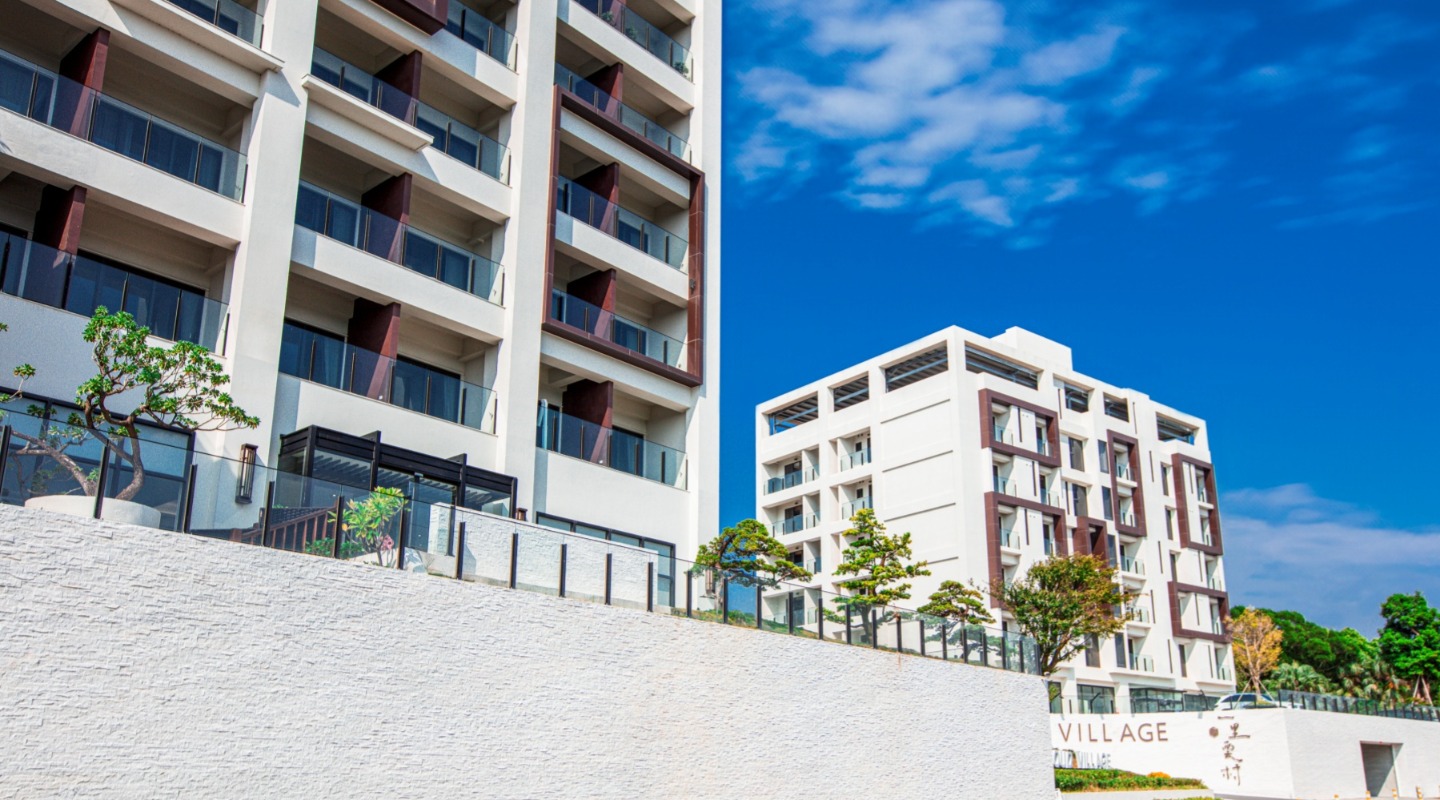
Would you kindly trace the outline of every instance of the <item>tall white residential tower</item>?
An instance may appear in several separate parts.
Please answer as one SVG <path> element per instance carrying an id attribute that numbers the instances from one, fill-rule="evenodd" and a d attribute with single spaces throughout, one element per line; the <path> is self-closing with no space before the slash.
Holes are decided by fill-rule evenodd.
<path id="1" fill-rule="evenodd" d="M 417 503 L 460 504 L 667 552 L 691 553 L 716 519 L 721 56 L 721 0 L 0 0 L 0 316 L 11 328 L 0 340 L 5 365 L 30 360 L 40 372 L 8 420 L 21 435 L 29 405 L 60 418 L 91 363 L 79 332 L 96 306 L 132 311 L 160 340 L 190 340 L 214 351 L 232 377 L 236 402 L 263 421 L 259 429 L 195 435 L 154 429 L 140 503 L 160 512 L 160 524 L 244 538 L 267 491 L 270 523 L 316 515 L 324 502 L 286 494 L 289 478 L 369 489 L 393 486 Z M 3 502 L 72 491 L 16 440 L 6 467 Z M 411 522 L 408 545 L 431 553 L 449 546 L 431 518 Z M 100 462 L 87 443 L 72 450 L 86 470 Z M 314 545 L 297 527 L 290 547 Z M 109 479 L 134 469 L 121 457 Z"/>
<path id="2" fill-rule="evenodd" d="M 1095 642 L 1054 677 L 1063 687 L 1055 707 L 1073 711 L 1178 710 L 1204 702 L 1198 695 L 1227 694 L 1234 686 L 1230 645 L 1222 624 L 1228 613 L 1215 482 L 1204 421 L 1157 403 L 1141 392 L 1115 387 L 1073 371 L 1070 349 L 1020 328 L 990 339 L 952 327 L 767 401 L 757 408 L 757 518 L 773 527 L 798 560 L 816 571 L 815 587 L 831 592 L 848 521 L 860 508 L 872 508 L 892 533 L 912 533 L 916 559 L 928 561 L 932 576 L 916 580 L 911 607 L 919 606 L 945 580 L 971 581 L 986 588 L 996 579 L 1011 580 L 1050 554 L 1092 553 L 1119 567 L 1117 580 L 1139 593 L 1134 618 L 1112 642 Z"/>

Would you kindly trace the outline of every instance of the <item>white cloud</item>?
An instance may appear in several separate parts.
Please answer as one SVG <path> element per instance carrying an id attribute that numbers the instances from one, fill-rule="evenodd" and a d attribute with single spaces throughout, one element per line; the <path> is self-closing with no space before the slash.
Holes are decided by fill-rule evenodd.
<path id="1" fill-rule="evenodd" d="M 1021 70 L 1027 83 L 1039 85 L 1058 85 L 1077 77 L 1099 70 L 1110 62 L 1118 39 L 1126 31 L 1118 26 L 1103 26 L 1100 30 L 1068 41 L 1056 42 L 1025 54 L 1021 61 Z"/>
<path id="2" fill-rule="evenodd" d="M 1434 602 L 1440 600 L 1440 530 L 1409 530 L 1385 525 L 1376 514 L 1348 503 L 1320 497 L 1302 483 L 1263 489 L 1245 489 L 1226 493 L 1221 499 L 1223 539 L 1226 551 L 1227 586 L 1233 603 L 1299 611 L 1315 621 L 1332 627 L 1350 626 L 1372 636 L 1380 623 L 1378 610 L 1384 599 L 1392 593 L 1422 591 Z"/>

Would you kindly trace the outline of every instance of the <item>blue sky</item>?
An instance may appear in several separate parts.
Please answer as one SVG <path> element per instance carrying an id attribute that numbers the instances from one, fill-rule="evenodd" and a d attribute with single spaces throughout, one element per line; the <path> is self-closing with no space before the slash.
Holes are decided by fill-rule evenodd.
<path id="1" fill-rule="evenodd" d="M 762 400 L 951 324 L 990 335 L 1023 326 L 1073 347 L 1077 369 L 1208 419 L 1219 481 L 1233 602 L 1292 608 L 1324 623 L 1375 632 L 1378 604 L 1388 592 L 1421 590 L 1440 602 L 1440 520 L 1434 515 L 1440 471 L 1428 419 L 1440 393 L 1440 276 L 1440 6 L 1432 0 L 1311 0 L 1067 3 L 978 0 L 732 0 L 726 5 L 722 521 L 754 515 L 753 407 Z"/>

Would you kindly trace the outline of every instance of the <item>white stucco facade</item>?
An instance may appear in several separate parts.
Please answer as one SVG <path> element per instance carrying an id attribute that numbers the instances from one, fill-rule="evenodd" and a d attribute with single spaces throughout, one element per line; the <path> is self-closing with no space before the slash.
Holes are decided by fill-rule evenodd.
<path id="1" fill-rule="evenodd" d="M 1073 371 L 1069 348 L 1016 327 L 993 339 L 952 327 L 766 401 L 756 408 L 757 518 L 769 525 L 816 576 L 815 585 L 831 591 L 849 520 L 860 507 L 872 507 L 892 533 L 911 532 L 916 560 L 928 561 L 932 576 L 916 580 L 908 607 L 918 607 L 944 580 L 972 581 L 987 591 L 993 579 L 1012 579 L 1052 553 L 1087 552 L 1104 556 L 1120 567 L 1118 579 L 1138 594 L 1135 618 L 1114 642 L 1100 642 L 1060 670 L 1061 707 L 1070 710 L 1168 710 L 1233 690 L 1230 647 L 1220 623 L 1228 614 L 1218 513 L 1205 423 L 1143 395 Z"/>
<path id="2" fill-rule="evenodd" d="M 1123 715 L 1051 715 L 1052 743 L 1061 757 L 1144 774 L 1159 771 L 1175 776 L 1199 779 L 1220 797 L 1333 799 L 1440 797 L 1440 725 L 1435 722 L 1287 708 L 1200 712 Z"/>
<path id="3" fill-rule="evenodd" d="M 696 620 L 156 531 L 0 507 L 0 584 L 7 602 L 0 626 L 5 678 L 0 684 L 0 758 L 6 765 L 2 793 L 23 797 L 517 797 L 904 797 L 957 796 L 1050 800 L 1054 795 L 1043 684 L 1037 677 L 738 628 Z M 481 540 L 542 533 L 530 527 L 490 517 L 474 529 Z M 837 768 L 807 770 L 799 754 L 811 753 Z M 583 551 L 614 545 L 587 539 Z M 577 571 L 592 556 L 576 554 Z"/>
<path id="4" fill-rule="evenodd" d="M 258 430 L 200 434 L 193 442 L 202 485 L 254 445 L 261 471 L 279 470 L 285 437 L 318 427 L 514 481 L 508 511 L 645 537 L 689 558 L 717 520 L 719 350 L 721 18 L 720 0 L 465 0 L 240 0 L 218 0 L 219 18 L 163 0 L 15 0 L 0 27 L 0 63 L 9 93 L 0 109 L 0 252 L 6 260 L 0 364 L 33 363 L 40 375 L 26 386 L 29 396 L 69 402 L 90 361 L 78 333 L 96 301 L 138 309 L 136 281 L 203 300 L 215 320 L 202 338 L 226 366 L 236 403 L 262 420 Z M 67 126 L 35 87 L 83 73 L 104 100 L 139 110 L 90 127 Z M 78 267 L 65 267 L 65 285 L 54 298 L 40 299 L 30 263 L 78 256 L 126 288 L 78 296 Z M 168 125 L 226 157 L 217 189 L 203 164 L 183 175 L 157 133 Z M 602 197 L 587 219 L 559 188 L 572 179 Z M 581 294 L 584 285 L 600 316 L 558 312 L 556 293 Z M 409 383 L 358 380 L 357 360 L 407 372 Z M 564 429 L 601 428 L 608 449 Z M 332 197 L 328 210 L 307 217 L 315 196 Z M 74 190 L 81 201 L 58 206 L 51 195 Z M 228 489 L 203 500 L 207 509 L 228 502 Z M 561 71 L 606 83 L 558 82 Z M 329 74 L 333 59 L 345 62 L 346 79 Z M 359 213 L 358 233 L 336 220 Z M 102 33 L 101 58 L 84 55 Z"/>

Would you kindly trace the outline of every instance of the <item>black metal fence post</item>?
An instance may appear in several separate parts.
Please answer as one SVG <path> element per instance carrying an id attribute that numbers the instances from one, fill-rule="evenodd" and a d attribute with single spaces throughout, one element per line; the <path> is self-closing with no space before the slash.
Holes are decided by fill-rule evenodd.
<path id="1" fill-rule="evenodd" d="M 845 640 L 847 644 L 853 644 L 852 624 L 853 610 L 851 604 L 845 604 L 846 612 L 846 619 Z"/>
<path id="2" fill-rule="evenodd" d="M 400 528 L 398 538 L 396 545 L 396 568 L 404 570 L 405 552 L 408 545 L 410 517 L 415 506 L 411 506 L 408 508 L 404 508 L 400 515 Z"/>
<path id="3" fill-rule="evenodd" d="M 729 596 L 728 589 L 728 577 L 722 577 L 721 584 L 721 593 L 722 619 L 725 624 L 729 624 L 729 612 L 730 612 L 728 600 Z"/>
<path id="4" fill-rule="evenodd" d="M 819 595 L 817 601 L 816 613 L 817 619 L 817 638 L 823 641 L 824 637 L 824 629 L 825 613 L 823 605 L 824 602 L 823 591 Z"/>
<path id="5" fill-rule="evenodd" d="M 457 527 L 456 542 L 456 564 L 454 576 L 456 580 L 463 580 L 464 570 L 464 561 L 465 545 L 467 530 L 467 524 L 464 522 L 460 522 Z"/>
<path id="6" fill-rule="evenodd" d="M 879 623 L 877 614 L 874 609 L 868 609 L 869 627 L 872 649 L 878 649 L 878 627 Z"/>
<path id="7" fill-rule="evenodd" d="M 694 576 L 692 572 L 688 570 L 685 572 L 686 578 L 685 606 L 687 618 L 693 618 L 693 590 Z"/>
<path id="8" fill-rule="evenodd" d="M 12 428 L 8 425 L 0 426 L 0 479 L 2 479 L 8 469 L 8 463 L 9 453 L 12 436 Z"/>
<path id="9" fill-rule="evenodd" d="M 762 628 L 762 616 L 763 604 L 762 589 L 761 585 L 757 583 L 755 590 L 755 618 L 756 616 L 755 626 L 758 630 Z"/>
<path id="10" fill-rule="evenodd" d="M 925 634 L 925 625 L 923 619 L 918 620 L 920 637 L 919 640 L 919 652 L 921 656 L 926 655 Z"/>
<path id="11" fill-rule="evenodd" d="M 271 509 L 273 505 L 275 485 L 273 479 L 267 483 L 264 509 L 262 509 L 260 522 L 261 526 L 261 540 L 262 546 L 271 547 L 273 543 L 269 524 Z"/>
<path id="12" fill-rule="evenodd" d="M 896 652 L 903 652 L 903 616 L 898 610 L 895 614 L 895 623 L 897 639 L 897 643 Z"/>
<path id="13" fill-rule="evenodd" d="M 1022 636 L 1019 640 L 1018 648 L 1019 656 L 1019 672 L 1024 673 L 1026 672 L 1025 641 Z"/>
<path id="14" fill-rule="evenodd" d="M 942 651 L 942 660 L 948 661 L 948 622 L 941 621 L 940 636 Z"/>
<path id="15" fill-rule="evenodd" d="M 988 633 L 983 627 L 980 631 L 981 661 L 984 666 L 990 666 L 989 640 Z"/>
<path id="16" fill-rule="evenodd" d="M 655 565 L 653 561 L 647 561 L 646 612 L 654 612 L 655 571 Z"/>
<path id="17" fill-rule="evenodd" d="M 102 445 L 101 458 L 98 472 L 92 518 L 97 519 L 102 519 L 103 506 L 108 474 L 109 464 L 111 456 L 109 449 Z"/>
<path id="18" fill-rule="evenodd" d="M 786 595 L 785 604 L 788 633 L 793 635 L 795 631 L 794 614 L 794 605 L 793 601 L 795 594 L 794 590 Z"/>
<path id="19" fill-rule="evenodd" d="M 332 513 L 334 514 L 334 526 L 332 546 L 332 558 L 339 559 L 341 554 L 341 543 L 345 534 L 343 503 L 343 496 L 337 496 Z"/>
<path id="20" fill-rule="evenodd" d="M 518 580 L 518 554 L 520 535 L 517 531 L 512 534 L 512 546 L 510 556 L 509 588 L 513 589 L 517 588 Z"/>
<path id="21" fill-rule="evenodd" d="M 612 598 L 612 575 L 613 553 L 607 552 L 605 559 L 604 590 L 604 605 L 610 605 Z"/>
<path id="22" fill-rule="evenodd" d="M 568 543 L 562 543 L 560 547 L 558 585 L 558 596 L 562 598 L 566 596 L 567 564 L 568 560 Z"/>
<path id="23" fill-rule="evenodd" d="M 190 534 L 192 515 L 197 479 L 198 465 L 191 464 L 188 470 L 184 499 L 183 510 L 180 517 L 179 524 L 180 532 Z M 5 432 L 5 441 L 0 446 L 0 452 L 8 448 L 8 428 Z M 3 476 L 3 464 L 0 464 L 0 476 Z"/>

